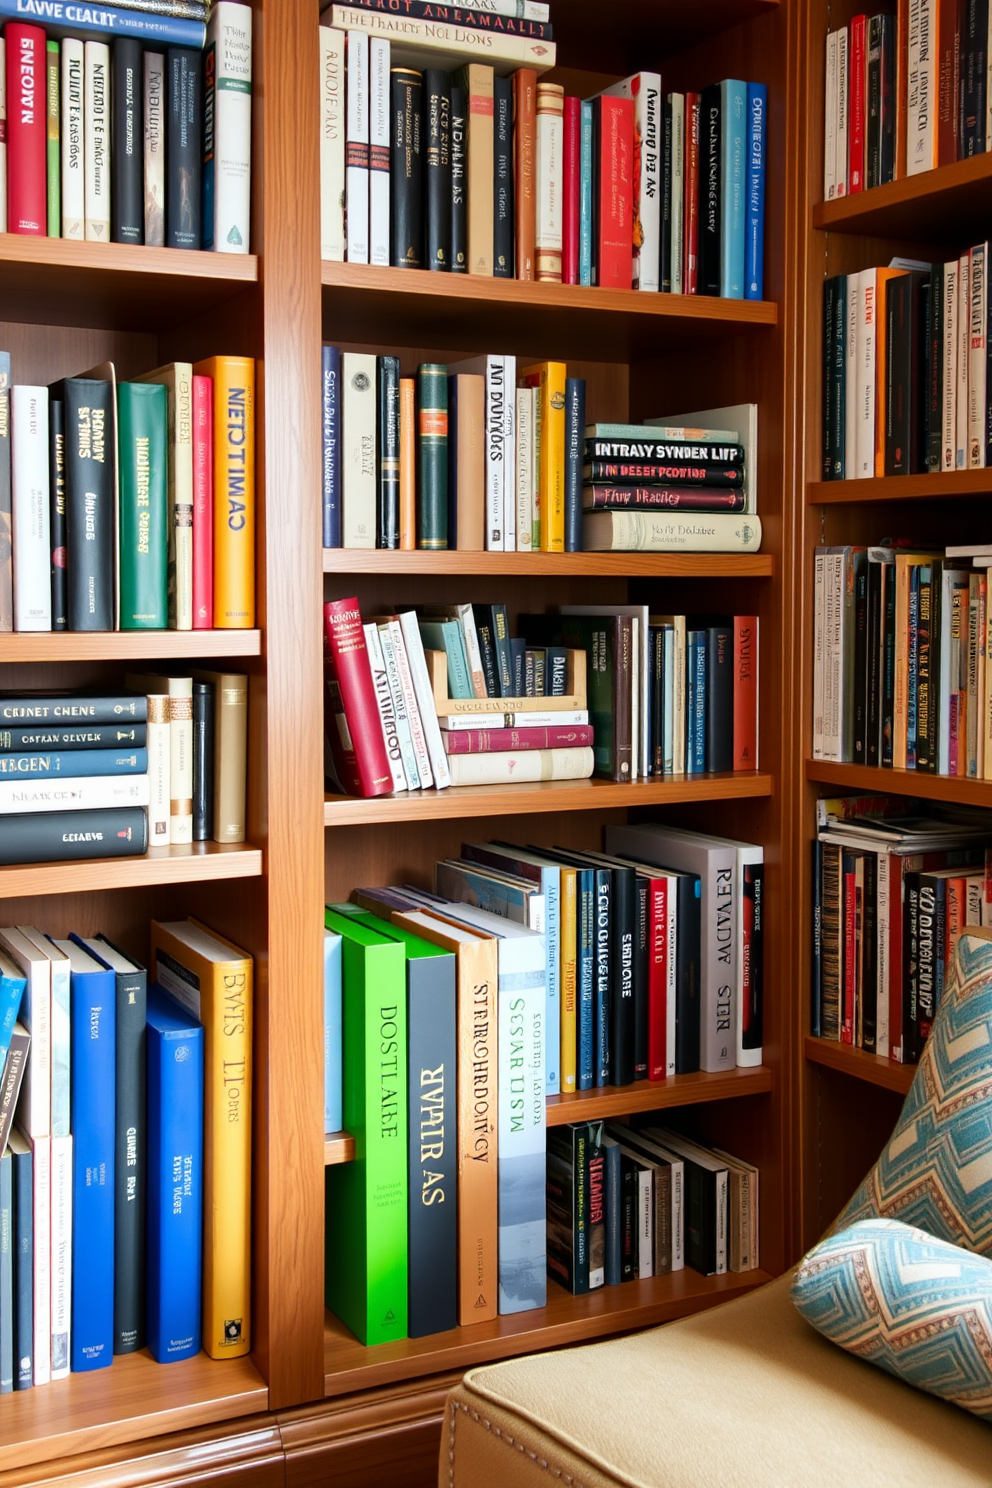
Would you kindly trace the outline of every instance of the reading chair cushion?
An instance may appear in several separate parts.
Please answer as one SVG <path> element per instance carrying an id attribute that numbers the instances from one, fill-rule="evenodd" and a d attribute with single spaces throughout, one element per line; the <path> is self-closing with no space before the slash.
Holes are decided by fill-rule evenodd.
<path id="1" fill-rule="evenodd" d="M 802 1316 L 826 1337 L 858 1357 L 915 1386 L 992 1421 L 992 1262 L 895 1220 L 876 1219 L 858 1223 L 827 1238 L 804 1259 L 793 1281 L 792 1297 Z"/>
<path id="2" fill-rule="evenodd" d="M 965 934 L 959 940 L 947 985 L 912 1084 L 895 1129 L 879 1159 L 834 1226 L 835 1234 L 863 1218 L 894 1218 L 981 1255 L 992 1256 L 992 942 Z"/>

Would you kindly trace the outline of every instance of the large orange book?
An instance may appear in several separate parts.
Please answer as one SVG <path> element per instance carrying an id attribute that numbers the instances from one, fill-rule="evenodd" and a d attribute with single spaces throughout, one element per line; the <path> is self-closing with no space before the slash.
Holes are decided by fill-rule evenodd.
<path id="1" fill-rule="evenodd" d="M 251 1294 L 250 1237 L 252 1086 L 252 957 L 194 919 L 169 923 L 151 922 L 151 977 L 175 996 L 204 1026 L 204 1147 L 202 1340 L 205 1352 L 215 1360 L 246 1355 L 251 1349 Z"/>
<path id="2" fill-rule="evenodd" d="M 216 356 L 196 364 L 192 372 L 213 378 L 214 390 L 214 628 L 253 628 L 255 623 L 255 434 L 255 360 L 237 356 Z"/>
<path id="3" fill-rule="evenodd" d="M 513 75 L 514 123 L 513 139 L 514 155 L 514 184 L 516 208 L 515 250 L 516 254 L 516 277 L 521 280 L 534 280 L 536 276 L 536 103 L 537 72 L 529 68 L 518 68 Z"/>
<path id="4" fill-rule="evenodd" d="M 540 549 L 547 552 L 564 552 L 565 419 L 566 363 L 548 361 L 523 368 L 519 380 L 521 386 L 538 388 L 540 401 L 539 481 L 540 499 Z"/>
<path id="5" fill-rule="evenodd" d="M 496 1318 L 498 1299 L 498 1186 L 497 1133 L 498 1129 L 497 996 L 498 975 L 497 940 L 431 910 L 393 911 L 392 921 L 436 945 L 457 954 L 457 1066 L 459 1321 L 462 1326 Z"/>

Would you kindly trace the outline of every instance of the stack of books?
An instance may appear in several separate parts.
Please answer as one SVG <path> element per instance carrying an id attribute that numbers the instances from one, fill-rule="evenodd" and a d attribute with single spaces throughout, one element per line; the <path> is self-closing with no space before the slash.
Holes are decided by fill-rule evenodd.
<path id="1" fill-rule="evenodd" d="M 198 363 L 173 363 L 119 384 L 112 362 L 46 387 L 10 383 L 10 356 L 0 351 L 0 631 L 84 631 L 253 628 L 255 619 L 254 360 L 220 355 Z"/>
<path id="2" fill-rule="evenodd" d="M 939 814 L 908 798 L 859 796 L 820 800 L 817 805 L 819 831 L 814 846 L 814 943 L 811 1022 L 813 1034 L 911 1065 L 919 1060 L 949 974 L 957 942 L 965 927 L 990 925 L 990 832 L 978 814 L 952 810 Z"/>
<path id="3" fill-rule="evenodd" d="M 100 934 L 54 939 L 29 926 L 0 929 L 0 1234 L 14 1241 L 0 1246 L 0 1394 L 110 1365 L 114 1356 L 147 1348 L 159 1363 L 192 1357 L 203 1347 L 212 1358 L 237 1357 L 250 1349 L 251 957 L 193 920 L 152 926 L 152 974 Z"/>
<path id="4" fill-rule="evenodd" d="M 767 94 L 764 84 L 727 80 L 696 93 L 663 96 L 658 72 L 638 72 L 589 100 L 567 95 L 562 85 L 538 79 L 556 61 L 547 6 L 528 0 L 526 17 L 514 6 L 406 5 L 401 15 L 388 0 L 364 0 L 356 5 L 332 4 L 321 16 L 321 144 L 322 258 L 526 280 L 760 299 L 763 293 L 764 180 Z"/>
<path id="5" fill-rule="evenodd" d="M 827 33 L 824 146 L 824 200 L 830 201 L 985 152 L 992 143 L 989 92 L 990 19 L 986 5 L 945 0 L 900 0 L 895 14 L 857 15 L 846 25 Z"/>
<path id="6" fill-rule="evenodd" d="M 6 90 L 6 144 L 0 127 L 0 231 L 45 237 L 245 253 L 249 252 L 251 150 L 252 7 L 229 0 L 172 0 L 116 6 L 34 5 L 4 0 L 0 4 L 0 126 L 4 120 L 4 82 Z"/>
<path id="7" fill-rule="evenodd" d="M 982 243 L 943 264 L 894 259 L 892 265 L 829 278 L 824 285 L 823 480 L 833 480 L 982 468 L 992 462 L 992 412 L 989 401 L 988 242 Z"/>

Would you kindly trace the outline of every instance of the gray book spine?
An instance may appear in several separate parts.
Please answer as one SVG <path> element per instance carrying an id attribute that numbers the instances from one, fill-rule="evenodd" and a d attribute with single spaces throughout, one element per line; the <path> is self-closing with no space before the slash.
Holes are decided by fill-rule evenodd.
<path id="1" fill-rule="evenodd" d="M 407 959 L 408 996 L 409 1288 L 409 1335 L 420 1337 L 454 1328 L 458 1323 L 456 1080 L 456 968 L 453 954 Z"/>
<path id="2" fill-rule="evenodd" d="M 14 1360 L 14 1386 L 18 1391 L 33 1386 L 33 1349 L 34 1327 L 33 1302 L 33 1157 L 30 1149 L 22 1145 L 22 1150 L 13 1153 L 13 1218 Z"/>
<path id="3" fill-rule="evenodd" d="M 14 1357 L 13 1261 L 13 1161 L 11 1153 L 6 1151 L 0 1159 L 0 1394 L 12 1393 L 13 1389 Z"/>
<path id="4" fill-rule="evenodd" d="M 546 981 L 544 937 L 535 935 L 525 940 L 501 941 L 498 1004 L 499 1125 L 498 1164 L 499 1262 L 499 1311 L 501 1315 L 525 1311 L 546 1305 L 547 1295 L 546 1145 L 545 1102 Z M 509 946 L 526 947 L 530 954 L 517 956 L 504 972 L 504 953 Z"/>

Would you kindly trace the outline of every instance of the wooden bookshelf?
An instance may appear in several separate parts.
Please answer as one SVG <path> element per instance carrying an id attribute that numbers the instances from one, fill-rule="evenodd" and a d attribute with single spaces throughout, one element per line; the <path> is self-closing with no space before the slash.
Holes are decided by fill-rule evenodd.
<path id="1" fill-rule="evenodd" d="M 830 202 L 820 202 L 812 208 L 812 225 L 815 230 L 873 238 L 902 239 L 932 243 L 981 241 L 988 230 L 989 187 L 992 182 L 992 154 L 986 153 Z"/>
<path id="2" fill-rule="evenodd" d="M 164 659 L 185 660 L 259 656 L 262 650 L 261 631 L 253 630 L 130 632 L 48 632 L 7 634 L 0 636 L 0 663 L 36 664 L 44 662 L 140 661 Z"/>
<path id="3" fill-rule="evenodd" d="M 898 1063 L 888 1058 L 830 1040 L 816 1037 L 807 1037 L 804 1046 L 806 1060 L 825 1068 L 903 1095 L 907 1093 L 915 1077 L 917 1066 Z"/>
<path id="4" fill-rule="evenodd" d="M 987 497 L 992 491 L 992 470 L 986 468 L 945 473 L 941 472 L 832 482 L 814 481 L 807 488 L 808 505 L 861 505 L 872 502 L 951 500 Z"/>
<path id="5" fill-rule="evenodd" d="M 523 552 L 507 553 L 457 550 L 447 552 L 323 549 L 323 572 L 341 576 L 356 574 L 440 576 L 457 575 L 514 575 L 524 577 L 571 577 L 722 578 L 745 579 L 774 576 L 774 557 L 769 554 L 726 554 L 564 553 Z"/>
<path id="6" fill-rule="evenodd" d="M 925 800 L 939 801 L 992 809 L 992 782 L 964 777 L 935 775 L 924 771 L 893 769 L 808 759 L 806 763 L 807 780 L 832 786 L 844 793 L 867 792 L 878 794 L 900 794 Z"/>
<path id="7" fill-rule="evenodd" d="M 88 892 L 177 883 L 192 884 L 215 880 L 257 877 L 262 873 L 262 850 L 243 844 L 222 844 L 212 842 L 153 848 L 140 857 L 99 859 L 86 862 L 52 863 L 0 868 L 0 898 L 77 892 L 81 885 L 81 873 Z"/>

